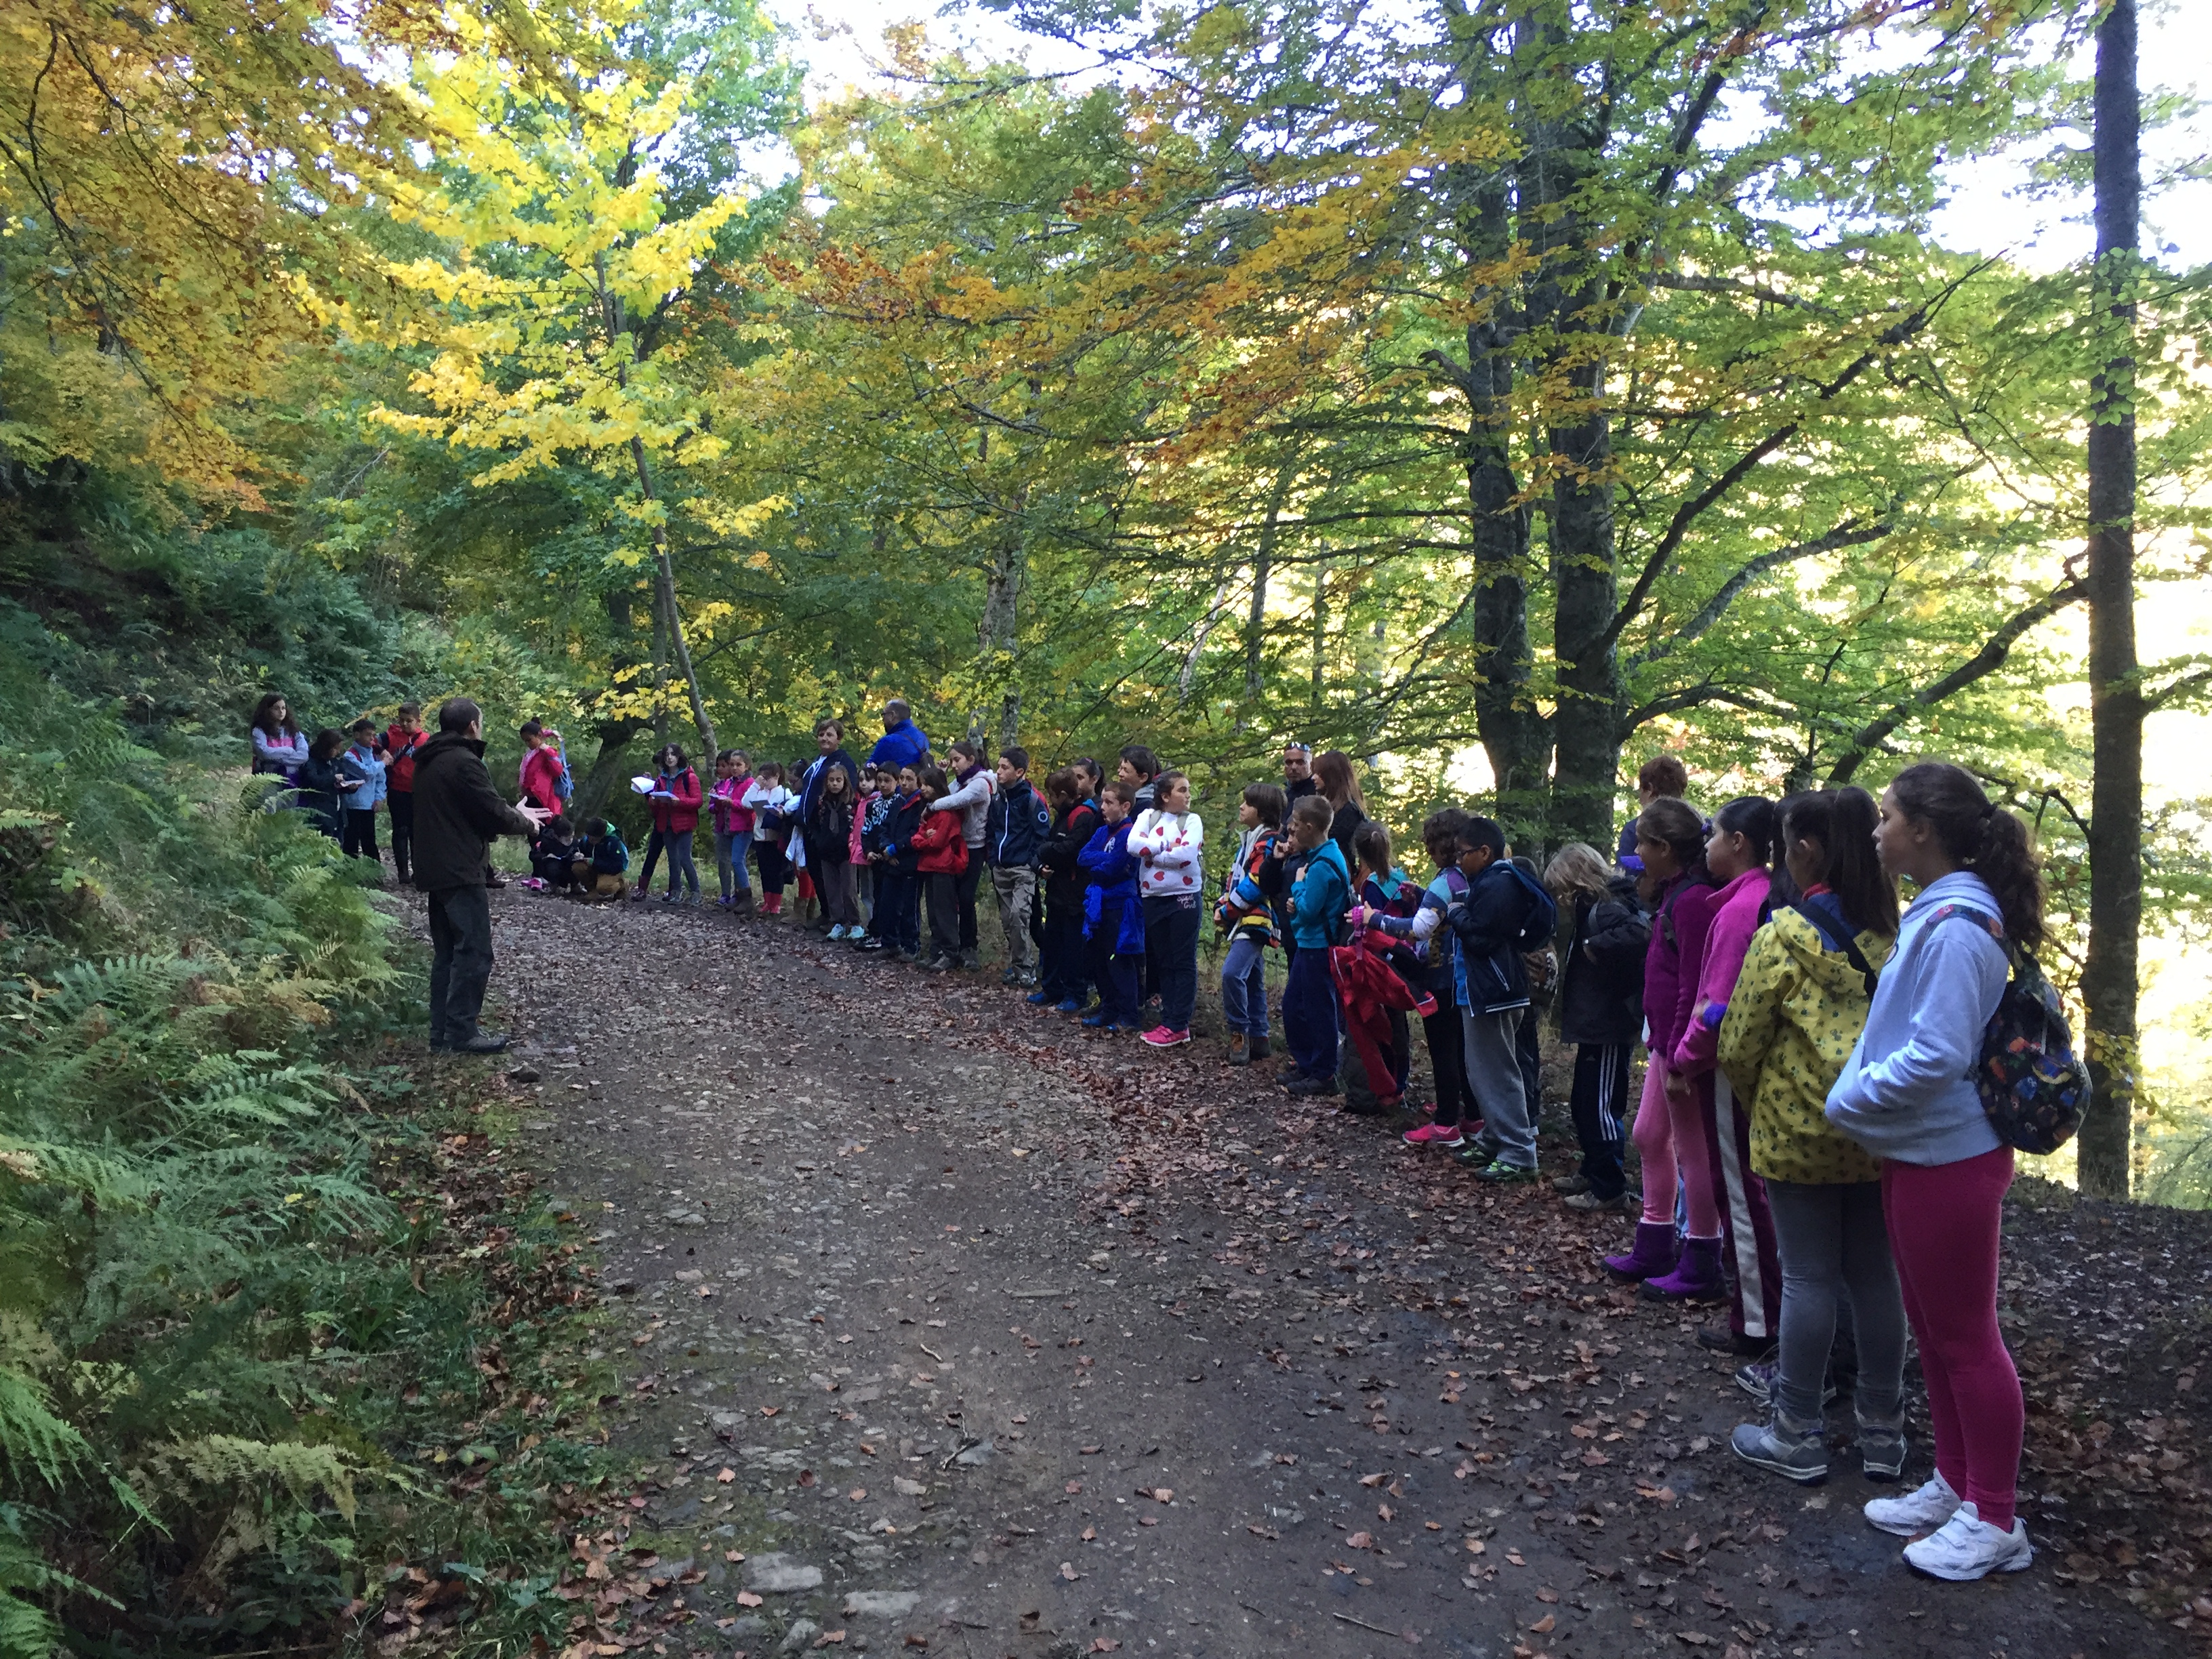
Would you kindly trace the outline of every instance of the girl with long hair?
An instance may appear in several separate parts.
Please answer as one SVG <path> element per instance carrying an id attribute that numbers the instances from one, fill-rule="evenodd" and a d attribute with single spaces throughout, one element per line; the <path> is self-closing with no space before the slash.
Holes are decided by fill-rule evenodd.
<path id="1" fill-rule="evenodd" d="M 1349 871 L 1358 868 L 1354 840 L 1360 825 L 1368 821 L 1364 794 L 1357 778 L 1352 757 L 1343 750 L 1329 750 L 1315 757 L 1312 770 L 1320 793 L 1334 808 L 1328 838 L 1336 842 Z"/>
<path id="2" fill-rule="evenodd" d="M 248 725 L 254 775 L 275 774 L 283 776 L 288 783 L 297 782 L 300 769 L 308 760 L 311 744 L 295 721 L 284 695 L 271 692 L 258 700 Z"/>
<path id="3" fill-rule="evenodd" d="M 1903 1552 L 1908 1564 L 1935 1577 L 1960 1581 L 2027 1567 L 2033 1553 L 2014 1505 L 2025 1414 L 2021 1389 L 1996 1316 L 2001 1207 L 2014 1172 L 2013 1153 L 1988 1121 L 1975 1084 L 1983 1037 L 2011 975 L 2010 950 L 2033 951 L 2044 936 L 2043 883 L 2025 824 L 1990 800 L 1971 775 L 1955 765 L 1927 761 L 1902 770 L 1883 796 L 1875 841 L 1882 869 L 1917 890 L 1874 995 L 1865 1028 L 1826 1101 L 1826 1121 L 1880 1160 L 1884 1216 L 1907 1316 L 1919 1349 L 1935 1441 L 1936 1475 L 1913 1493 L 1865 1505 L 1871 1525 L 1915 1540 Z"/>
<path id="4" fill-rule="evenodd" d="M 1641 1033 L 1644 967 L 1650 940 L 1650 921 L 1637 897 L 1633 876 L 1617 875 L 1594 848 L 1580 842 L 1562 846 L 1545 871 L 1543 883 L 1571 922 L 1570 941 L 1561 969 L 1559 997 L 1560 1037 L 1577 1048 L 1569 1111 L 1583 1154 L 1578 1173 L 1553 1184 L 1577 1210 L 1620 1209 L 1626 1196 L 1624 1118 L 1633 1049 Z"/>

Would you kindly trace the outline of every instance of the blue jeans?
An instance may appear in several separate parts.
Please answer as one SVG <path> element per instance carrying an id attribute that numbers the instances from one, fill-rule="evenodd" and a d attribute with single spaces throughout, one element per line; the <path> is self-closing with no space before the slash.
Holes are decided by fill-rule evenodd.
<path id="1" fill-rule="evenodd" d="M 1281 1011 L 1285 1039 L 1299 1074 L 1316 1080 L 1334 1078 L 1338 1063 L 1337 997 L 1329 972 L 1327 948 L 1316 947 L 1301 950 L 1291 963 L 1289 979 L 1283 994 Z"/>
<path id="2" fill-rule="evenodd" d="M 1249 931 L 1240 931 L 1233 936 L 1222 973 L 1221 1000 L 1228 1030 L 1265 1040 L 1269 1033 L 1265 982 L 1265 937 Z"/>
<path id="3" fill-rule="evenodd" d="M 717 867 L 721 897 L 728 899 L 738 893 L 750 893 L 750 878 L 747 864 L 752 836 L 750 831 L 714 831 Z"/>

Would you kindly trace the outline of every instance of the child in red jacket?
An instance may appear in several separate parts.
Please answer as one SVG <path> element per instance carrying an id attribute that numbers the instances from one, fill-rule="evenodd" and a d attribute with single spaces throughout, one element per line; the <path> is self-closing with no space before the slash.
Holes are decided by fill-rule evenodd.
<path id="1" fill-rule="evenodd" d="M 678 902 L 679 893 L 688 888 L 688 902 L 696 905 L 700 902 L 700 885 L 692 855 L 692 840 L 700 816 L 703 792 L 699 779 L 680 747 L 671 743 L 655 757 L 659 771 L 646 798 L 651 805 L 653 823 L 636 896 L 643 898 L 659 855 L 665 851 L 669 860 L 667 887 L 662 902 Z"/>
<path id="2" fill-rule="evenodd" d="M 933 971 L 957 968 L 961 956 L 958 878 L 966 871 L 969 854 L 958 812 L 930 812 L 926 806 L 950 793 L 948 775 L 940 769 L 931 766 L 921 773 L 921 787 L 926 805 L 921 825 L 914 833 L 908 844 L 918 856 L 917 872 L 927 886 L 932 954 L 925 965 Z"/>

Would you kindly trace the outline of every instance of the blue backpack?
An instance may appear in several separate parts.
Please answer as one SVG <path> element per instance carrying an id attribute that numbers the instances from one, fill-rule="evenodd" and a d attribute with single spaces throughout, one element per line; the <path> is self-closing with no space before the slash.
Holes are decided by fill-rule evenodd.
<path id="1" fill-rule="evenodd" d="M 1557 904 L 1547 889 L 1510 860 L 1497 861 L 1516 878 L 1534 902 L 1515 941 L 1516 948 L 1525 954 L 1550 947 L 1554 941 L 1558 927 Z"/>

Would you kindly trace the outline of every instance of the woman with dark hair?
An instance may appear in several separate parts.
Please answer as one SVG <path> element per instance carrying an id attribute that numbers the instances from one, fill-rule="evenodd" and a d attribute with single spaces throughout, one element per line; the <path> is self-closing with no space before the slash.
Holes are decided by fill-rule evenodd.
<path id="1" fill-rule="evenodd" d="M 1780 1266 L 1763 1184 L 1750 1169 L 1748 1120 L 1737 1106 L 1729 1079 L 1715 1069 L 1718 1032 L 1750 943 L 1762 924 L 1774 884 L 1772 862 L 1779 826 L 1774 803 L 1763 797 L 1741 797 L 1717 811 L 1705 844 L 1705 867 L 1723 884 L 1711 901 L 1711 915 L 1680 1035 L 1668 1060 L 1669 1103 L 1678 1160 L 1705 1157 L 1718 1206 L 1723 1247 L 1735 1272 L 1724 1281 L 1730 1304 L 1729 1322 L 1700 1330 L 1699 1343 L 1712 1349 L 1757 1357 L 1772 1346 L 1779 1316 Z M 1686 1241 L 1685 1264 L 1674 1277 L 1645 1283 L 1649 1293 L 1701 1300 L 1723 1290 L 1722 1277 L 1694 1239 Z"/>
<path id="2" fill-rule="evenodd" d="M 1352 758 L 1346 752 L 1333 749 L 1314 757 L 1313 774 L 1320 794 L 1328 801 L 1334 811 L 1328 835 L 1344 854 L 1348 870 L 1358 868 L 1353 841 L 1361 825 L 1368 821 L 1363 793 L 1357 780 Z"/>
<path id="3" fill-rule="evenodd" d="M 1767 1421 L 1738 1426 L 1731 1444 L 1744 1460 L 1803 1483 L 1824 1477 L 1829 1462 L 1823 1410 L 1840 1313 L 1849 1316 L 1857 1364 L 1854 1403 L 1863 1469 L 1872 1480 L 1896 1479 L 1905 1458 L 1901 1395 L 1905 1321 L 1883 1219 L 1878 1164 L 1826 1121 L 1823 1105 L 1866 1021 L 1877 964 L 1887 958 L 1897 929 L 1897 893 L 1875 857 L 1875 803 L 1863 790 L 1848 788 L 1791 796 L 1781 804 L 1783 858 L 1799 896 L 1778 908 L 1752 941 L 1719 1034 L 1718 1064 L 1749 1119 L 1751 1166 L 1765 1185 L 1776 1229 L 1783 1281 L 1777 1361 L 1748 1364 L 1737 1373 L 1738 1385 L 1771 1407 Z"/>
<path id="4" fill-rule="evenodd" d="M 1645 961 L 1643 1000 L 1648 1050 L 1646 1072 L 1632 1135 L 1642 1165 L 1644 1206 L 1631 1253 L 1605 1257 L 1607 1269 L 1621 1279 L 1640 1282 L 1672 1277 L 1690 1261 L 1676 1236 L 1674 1218 L 1678 1185 L 1686 1207 L 1686 1238 L 1698 1240 L 1717 1260 L 1701 1270 L 1701 1285 L 1715 1276 L 1721 1228 L 1709 1162 L 1703 1157 L 1702 1133 L 1685 1142 L 1677 1138 L 1667 1060 L 1680 1038 L 1705 941 L 1716 885 L 1705 861 L 1705 823 L 1697 811 L 1678 798 L 1661 797 L 1644 807 L 1637 822 L 1636 852 L 1643 865 L 1639 892 L 1651 908 L 1651 930 Z"/>
<path id="5" fill-rule="evenodd" d="M 319 730 L 312 744 L 307 745 L 296 772 L 297 805 L 319 830 L 336 842 L 343 834 L 342 797 L 368 783 L 342 753 L 347 738 L 343 732 L 335 728 Z"/>
<path id="6" fill-rule="evenodd" d="M 1913 1493 L 1865 1505 L 1871 1525 L 1914 1540 L 1903 1552 L 1909 1565 L 1937 1577 L 1961 1581 L 2029 1566 L 2033 1554 L 2014 1504 L 2024 1421 L 2022 1393 L 1996 1317 L 2001 1206 L 2014 1171 L 2013 1153 L 1989 1121 L 1975 1084 L 1983 1037 L 2011 975 L 2010 950 L 2032 951 L 2044 938 L 2043 884 L 2025 825 L 1989 799 L 1970 773 L 1945 763 L 1921 763 L 1901 771 L 1883 797 L 1874 839 L 1882 869 L 1917 889 L 1874 996 L 1865 1027 L 1825 1103 L 1827 1121 L 1880 1160 L 1883 1210 L 1906 1314 L 1920 1352 L 1935 1443 L 1936 1476 Z"/>
<path id="7" fill-rule="evenodd" d="M 296 782 L 301 768 L 307 761 L 311 746 L 292 715 L 283 695 L 270 692 L 258 700 L 249 723 L 253 775 L 280 775 L 288 783 Z"/>

